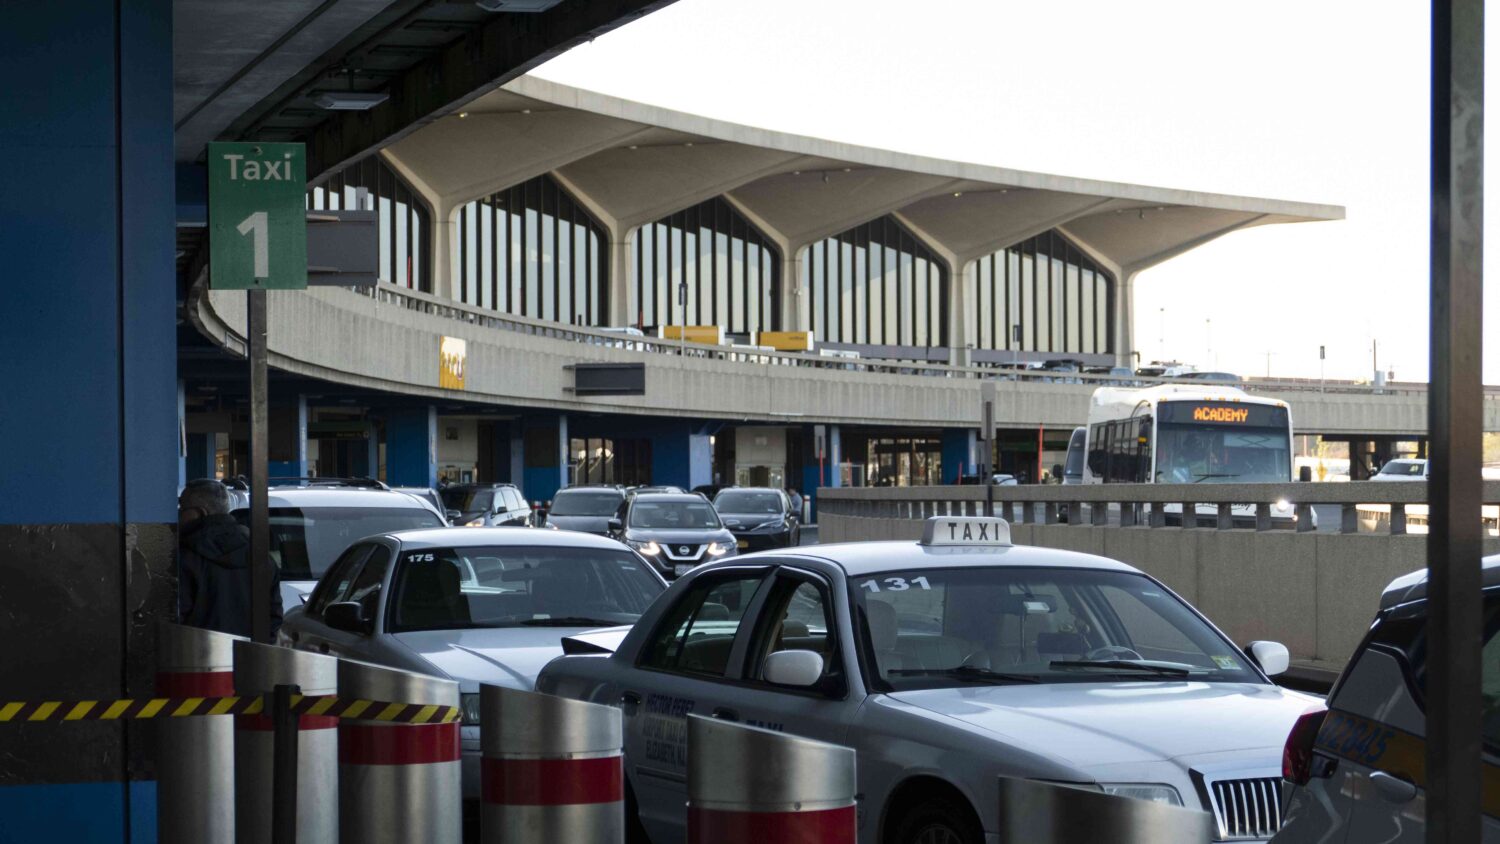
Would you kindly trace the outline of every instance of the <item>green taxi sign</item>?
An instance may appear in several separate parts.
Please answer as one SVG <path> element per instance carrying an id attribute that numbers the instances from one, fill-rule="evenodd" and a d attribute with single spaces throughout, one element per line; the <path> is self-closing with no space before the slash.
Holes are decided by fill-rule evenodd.
<path id="1" fill-rule="evenodd" d="M 304 289 L 307 285 L 306 182 L 305 149 L 301 143 L 215 142 L 208 145 L 209 229 L 209 286 L 214 289 Z"/>

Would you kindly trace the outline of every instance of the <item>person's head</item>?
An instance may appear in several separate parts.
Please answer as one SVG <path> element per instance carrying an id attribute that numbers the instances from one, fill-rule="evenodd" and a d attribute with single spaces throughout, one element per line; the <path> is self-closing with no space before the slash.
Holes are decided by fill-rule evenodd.
<path id="1" fill-rule="evenodd" d="M 227 488 L 220 481 L 209 479 L 201 479 L 188 482 L 179 497 L 179 527 L 186 528 L 196 523 L 206 516 L 228 514 L 230 510 L 230 501 Z"/>

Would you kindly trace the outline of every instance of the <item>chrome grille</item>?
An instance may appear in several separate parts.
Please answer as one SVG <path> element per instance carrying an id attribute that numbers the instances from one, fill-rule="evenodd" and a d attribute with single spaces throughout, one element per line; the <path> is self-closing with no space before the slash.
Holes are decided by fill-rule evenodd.
<path id="1" fill-rule="evenodd" d="M 1210 783 L 1210 787 L 1219 840 L 1234 840 L 1270 838 L 1280 829 L 1282 821 L 1281 781 L 1277 776 L 1264 778 L 1220 780 Z"/>

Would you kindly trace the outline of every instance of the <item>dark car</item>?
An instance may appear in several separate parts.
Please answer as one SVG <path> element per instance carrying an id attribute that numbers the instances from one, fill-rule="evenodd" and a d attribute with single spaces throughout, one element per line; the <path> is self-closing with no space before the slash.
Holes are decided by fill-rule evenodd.
<path id="1" fill-rule="evenodd" d="M 611 533 L 650 561 L 666 578 L 671 579 L 701 564 L 737 553 L 737 542 L 733 534 L 725 527 L 713 505 L 704 497 L 695 493 L 678 494 L 642 494 L 631 497 L 620 506 L 618 514 L 610 523 Z"/>
<path id="2" fill-rule="evenodd" d="M 564 530 L 572 530 L 601 535 L 610 535 L 610 522 L 619 514 L 621 506 L 627 498 L 625 492 L 619 488 L 602 486 L 579 486 L 562 489 L 553 496 L 550 509 L 545 516 L 545 525 Z"/>
<path id="3" fill-rule="evenodd" d="M 714 506 L 724 524 L 735 535 L 738 551 L 755 551 L 800 545 L 800 520 L 785 491 L 772 488 L 742 487 L 725 489 L 714 498 Z"/>
<path id="4" fill-rule="evenodd" d="M 487 484 L 457 484 L 444 487 L 440 492 L 447 511 L 456 511 L 459 515 L 450 519 L 455 526 L 478 527 L 499 527 L 526 526 L 530 524 L 531 510 L 518 488 L 514 484 L 491 483 Z"/>

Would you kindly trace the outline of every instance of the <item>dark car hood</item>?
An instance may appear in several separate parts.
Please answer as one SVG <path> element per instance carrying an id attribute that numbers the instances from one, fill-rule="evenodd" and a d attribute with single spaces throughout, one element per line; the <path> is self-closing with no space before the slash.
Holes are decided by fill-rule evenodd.
<path id="1" fill-rule="evenodd" d="M 716 540 L 732 541 L 733 537 L 727 529 L 720 528 L 716 529 L 703 528 L 699 529 L 666 529 L 644 528 L 627 528 L 626 538 L 639 541 L 652 540 L 666 544 L 702 544 Z"/>
<path id="2" fill-rule="evenodd" d="M 758 513 L 737 513 L 721 511 L 719 515 L 727 527 L 755 527 L 768 522 L 780 522 L 785 519 L 785 515 Z"/>
<path id="3" fill-rule="evenodd" d="M 612 516 L 554 515 L 548 515 L 546 523 L 563 530 L 570 530 L 600 534 L 607 534 Z"/>

